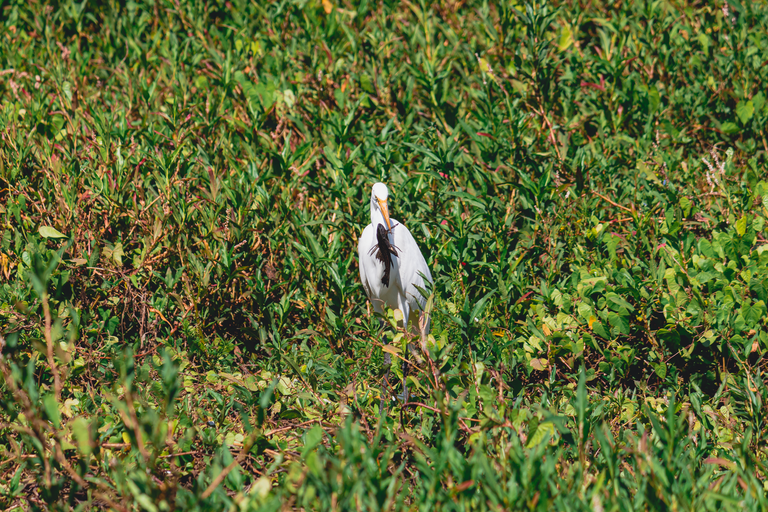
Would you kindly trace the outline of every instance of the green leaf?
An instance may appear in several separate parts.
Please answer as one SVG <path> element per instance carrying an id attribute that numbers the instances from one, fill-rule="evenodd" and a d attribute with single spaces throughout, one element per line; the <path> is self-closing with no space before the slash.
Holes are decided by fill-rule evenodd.
<path id="1" fill-rule="evenodd" d="M 609 333 L 605 327 L 602 322 L 598 321 L 593 323 L 592 329 L 596 334 L 603 338 L 609 340 L 613 338 Z"/>
<path id="2" fill-rule="evenodd" d="M 700 31 L 699 32 L 697 38 L 701 46 L 704 53 L 707 54 L 708 52 L 709 43 L 709 39 L 705 33 L 706 32 Z"/>
<path id="3" fill-rule="evenodd" d="M 742 124 L 746 124 L 753 116 L 754 112 L 754 106 L 752 101 L 740 101 L 737 105 L 736 109 L 736 113 L 740 120 L 741 120 Z"/>
<path id="4" fill-rule="evenodd" d="M 612 260 L 617 258 L 617 248 L 621 240 L 621 237 L 615 234 L 610 234 L 607 238 L 605 242 L 611 258 Z"/>
<path id="5" fill-rule="evenodd" d="M 371 76 L 366 73 L 363 73 L 360 78 L 360 84 L 362 89 L 366 92 L 370 94 L 374 94 L 375 90 Z"/>
<path id="6" fill-rule="evenodd" d="M 747 223 L 747 219 L 746 215 L 743 215 L 736 223 L 735 227 L 738 235 L 743 237 L 746 231 Z"/>
<path id="7" fill-rule="evenodd" d="M 562 52 L 573 44 L 572 30 L 569 25 L 564 25 L 561 32 L 558 44 L 558 51 Z"/>
<path id="8" fill-rule="evenodd" d="M 704 238 L 701 238 L 698 245 L 699 247 L 699 251 L 705 256 L 709 258 L 716 258 L 717 254 L 712 245 L 710 241 Z"/>
<path id="9" fill-rule="evenodd" d="M 620 308 L 624 308 L 631 312 L 634 311 L 634 307 L 632 305 L 615 293 L 611 292 L 606 294 L 606 299 L 612 303 Z"/>
<path id="10" fill-rule="evenodd" d="M 39 229 L 39 234 L 45 238 L 67 238 L 67 236 L 50 226 L 41 226 Z"/>
<path id="11" fill-rule="evenodd" d="M 303 452 L 305 455 L 311 451 L 321 443 L 324 431 L 320 426 L 316 424 L 304 434 L 304 444 L 305 444 Z"/>
<path id="12" fill-rule="evenodd" d="M 144 509 L 150 512 L 157 512 L 158 510 L 151 497 L 146 494 L 141 493 L 135 495 L 136 502 Z"/>
<path id="13" fill-rule="evenodd" d="M 660 94 L 658 90 L 655 86 L 651 86 L 647 91 L 649 99 L 649 115 L 656 111 L 660 103 Z"/>
<path id="14" fill-rule="evenodd" d="M 675 329 L 662 328 L 657 331 L 657 336 L 659 340 L 663 341 L 666 346 L 673 348 L 679 346 L 680 342 L 680 336 L 679 332 Z"/>
<path id="15" fill-rule="evenodd" d="M 335 150 L 330 146 L 326 145 L 323 150 L 324 154 L 330 163 L 337 169 L 343 169 L 343 163 L 339 159 L 336 154 Z"/>
<path id="16" fill-rule="evenodd" d="M 689 217 L 691 209 L 693 205 L 693 204 L 688 197 L 683 196 L 682 198 L 681 196 L 679 203 L 685 217 Z"/>
<path id="17" fill-rule="evenodd" d="M 768 278 L 761 280 L 758 278 L 756 278 L 751 280 L 749 287 L 750 291 L 756 294 L 758 299 L 763 301 L 768 300 Z"/>
<path id="18" fill-rule="evenodd" d="M 623 316 L 613 312 L 608 314 L 608 319 L 611 325 L 622 334 L 627 335 L 629 334 L 629 323 L 627 318 Z"/>
<path id="19" fill-rule="evenodd" d="M 478 301 L 475 305 L 470 315 L 470 323 L 481 319 L 486 303 L 489 299 L 495 292 L 492 291 L 487 294 Z"/>
<path id="20" fill-rule="evenodd" d="M 60 428 L 61 424 L 61 418 L 59 408 L 59 404 L 54 395 L 48 394 L 43 397 L 43 405 L 47 416 L 55 428 Z"/>
<path id="21" fill-rule="evenodd" d="M 120 268 L 123 264 L 122 257 L 124 254 L 122 243 L 118 242 L 114 247 L 112 251 L 111 257 Z"/>
<path id="22" fill-rule="evenodd" d="M 92 442 L 90 437 L 90 433 L 88 421 L 81 416 L 74 419 L 71 424 L 71 428 L 78 445 L 81 454 L 86 455 L 90 455 L 92 451 Z"/>
<path id="23" fill-rule="evenodd" d="M 741 313 L 748 327 L 754 327 L 762 318 L 766 312 L 766 307 L 764 302 L 761 300 L 751 304 L 745 301 L 741 308 Z"/>
<path id="24" fill-rule="evenodd" d="M 536 446 L 552 436 L 555 432 L 554 424 L 551 422 L 544 422 L 538 424 L 536 429 L 534 433 L 530 435 L 527 441 L 526 446 L 527 448 L 531 448 Z"/>
<path id="25" fill-rule="evenodd" d="M 755 110 L 759 112 L 760 111 L 762 110 L 765 104 L 765 97 L 762 91 L 760 92 L 759 92 L 752 98 L 751 102 L 753 103 Z"/>
<path id="26" fill-rule="evenodd" d="M 720 130 L 724 133 L 728 135 L 734 134 L 739 132 L 741 131 L 739 127 L 735 123 L 729 122 L 725 122 L 720 126 Z"/>
<path id="27" fill-rule="evenodd" d="M 709 281 L 713 279 L 714 277 L 713 275 L 707 272 L 701 272 L 697 274 L 696 274 L 695 278 L 696 282 L 700 285 L 702 285 Z"/>

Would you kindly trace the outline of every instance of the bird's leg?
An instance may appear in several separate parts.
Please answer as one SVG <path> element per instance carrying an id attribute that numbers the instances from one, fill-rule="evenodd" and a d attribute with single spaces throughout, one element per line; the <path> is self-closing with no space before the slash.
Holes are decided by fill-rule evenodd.
<path id="1" fill-rule="evenodd" d="M 387 352 L 385 352 L 383 362 L 386 369 L 380 396 L 380 416 L 382 417 L 386 414 L 385 409 L 386 404 L 390 401 L 390 391 L 391 387 L 389 384 L 389 379 L 392 361 L 391 355 Z M 379 330 L 380 334 L 383 329 L 384 322 L 380 319 L 379 322 Z"/>
<path id="2" fill-rule="evenodd" d="M 404 357 L 402 367 L 403 380 L 402 381 L 403 391 L 398 397 L 404 404 L 408 402 L 409 396 L 407 385 L 407 378 L 409 367 L 408 355 L 407 350 L 403 353 Z"/>
<path id="3" fill-rule="evenodd" d="M 409 349 L 407 340 L 409 319 L 409 311 L 407 306 L 401 306 L 401 310 L 403 314 L 403 329 L 406 336 L 404 339 L 406 340 L 403 352 L 402 373 L 402 385 L 403 389 L 401 394 L 397 397 L 402 401 L 403 405 L 408 402 L 409 396 L 407 385 L 407 378 L 409 367 Z"/>
<path id="4" fill-rule="evenodd" d="M 384 357 L 384 363 L 386 370 L 384 377 L 384 381 L 381 392 L 380 399 L 380 416 L 384 416 L 386 414 L 385 409 L 385 395 L 386 397 L 386 402 L 389 402 L 389 385 L 388 381 L 390 373 L 391 367 L 391 355 L 385 352 Z"/>

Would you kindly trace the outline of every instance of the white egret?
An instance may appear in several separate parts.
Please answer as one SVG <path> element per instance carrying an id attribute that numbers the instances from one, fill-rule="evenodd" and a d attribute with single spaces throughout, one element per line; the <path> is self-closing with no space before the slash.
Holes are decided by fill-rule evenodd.
<path id="1" fill-rule="evenodd" d="M 402 325 L 405 330 L 411 327 L 412 332 L 419 335 L 419 315 L 427 300 L 418 289 L 427 289 L 426 282 L 432 284 L 433 280 L 425 259 L 410 231 L 402 224 L 389 216 L 387 186 L 381 182 L 373 184 L 370 202 L 371 222 L 363 231 L 358 243 L 358 247 L 360 278 L 366 293 L 376 313 L 385 313 L 385 308 L 398 309 L 403 313 Z M 404 366 L 403 377 L 403 395 L 407 401 L 407 389 L 405 383 L 406 370 Z M 389 365 L 390 361 L 389 354 L 385 354 L 385 364 Z M 427 323 L 426 332 L 430 331 Z"/>
<path id="2" fill-rule="evenodd" d="M 370 203 L 371 215 L 371 223 L 364 230 L 358 242 L 359 267 L 361 281 L 368 297 L 377 313 L 385 313 L 385 308 L 400 309 L 403 314 L 403 327 L 407 329 L 410 324 L 414 333 L 419 334 L 418 323 L 419 312 L 425 307 L 426 299 L 418 289 L 427 289 L 425 280 L 431 284 L 433 282 L 427 263 L 410 231 L 402 223 L 389 217 L 387 185 L 379 182 L 373 185 Z"/>

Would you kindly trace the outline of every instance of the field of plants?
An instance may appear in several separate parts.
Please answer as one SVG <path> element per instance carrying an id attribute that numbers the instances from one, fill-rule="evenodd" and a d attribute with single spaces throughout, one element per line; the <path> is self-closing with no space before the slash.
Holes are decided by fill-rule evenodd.
<path id="1" fill-rule="evenodd" d="M 0 510 L 216 511 L 343 510 L 739 511 L 768 509 L 768 391 L 764 374 L 768 347 L 768 1 L 526 2 L 509 1 L 155 0 L 88 2 L 0 1 Z M 358 275 L 357 237 L 369 222 L 371 185 L 379 180 L 390 187 L 390 212 L 413 232 L 435 278 L 428 307 L 432 334 L 420 340 L 398 330 L 393 310 L 381 319 L 372 314 Z M 411 396 L 400 401 L 404 367 Z M 395 361 L 386 380 L 385 354 Z"/>

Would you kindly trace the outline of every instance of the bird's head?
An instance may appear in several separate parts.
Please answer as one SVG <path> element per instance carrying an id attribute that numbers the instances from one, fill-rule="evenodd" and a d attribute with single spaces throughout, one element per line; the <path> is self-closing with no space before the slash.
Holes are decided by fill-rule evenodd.
<path id="1" fill-rule="evenodd" d="M 388 229 L 391 229 L 391 225 L 388 208 L 388 188 L 384 183 L 378 182 L 373 185 L 371 199 L 371 210 L 372 214 L 377 211 L 380 211 L 383 217 Z"/>

